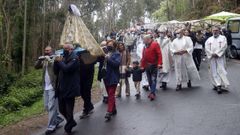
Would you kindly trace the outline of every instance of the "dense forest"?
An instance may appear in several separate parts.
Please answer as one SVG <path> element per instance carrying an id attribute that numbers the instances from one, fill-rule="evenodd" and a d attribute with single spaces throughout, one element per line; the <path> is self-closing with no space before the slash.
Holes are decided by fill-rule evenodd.
<path id="1" fill-rule="evenodd" d="M 100 41 L 102 36 L 114 29 L 117 30 L 129 27 L 130 22 L 141 22 L 143 17 L 153 18 L 158 21 L 164 21 L 176 19 L 180 20 L 195 19 L 201 18 L 212 13 L 224 10 L 240 13 L 239 2 L 238 0 L 211 0 L 213 1 L 205 0 L 0 0 L 0 78 L 1 82 L 0 87 L 0 94 L 5 90 L 7 86 L 11 84 L 12 80 L 10 78 L 29 72 L 36 58 L 43 53 L 42 51 L 45 46 L 50 45 L 58 49 L 58 45 L 69 3 L 75 4 L 80 8 L 83 20 L 97 40 Z"/>

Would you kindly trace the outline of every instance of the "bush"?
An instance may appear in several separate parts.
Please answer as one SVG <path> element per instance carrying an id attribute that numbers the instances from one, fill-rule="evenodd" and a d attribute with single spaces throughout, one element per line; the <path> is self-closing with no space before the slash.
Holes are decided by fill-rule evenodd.
<path id="1" fill-rule="evenodd" d="M 13 97 L 5 97 L 4 96 L 3 101 L 2 107 L 3 107 L 8 111 L 16 111 L 20 109 L 21 107 L 21 103 L 17 98 Z"/>
<path id="2" fill-rule="evenodd" d="M 2 106 L 8 110 L 9 111 L 16 111 L 20 109 L 21 107 L 25 106 L 29 106 L 36 101 L 42 96 L 42 91 L 39 87 L 35 88 L 23 88 L 17 89 L 14 87 L 8 95 L 8 96 L 3 98 L 2 101 Z"/>
<path id="3" fill-rule="evenodd" d="M 32 105 L 35 102 L 41 97 L 42 97 L 41 81 L 42 77 L 41 76 L 41 71 L 37 71 L 35 70 L 24 76 L 18 80 L 8 89 L 9 93 L 7 95 L 0 99 L 0 112 L 8 112 L 17 111 L 21 109 L 23 107 Z"/>
<path id="4" fill-rule="evenodd" d="M 5 114 L 7 111 L 7 109 L 2 106 L 0 106 L 0 114 Z"/>
<path id="5" fill-rule="evenodd" d="M 37 87 L 41 86 L 42 78 L 42 72 L 39 70 L 35 70 L 24 76 L 20 79 L 16 81 L 16 84 L 15 82 L 14 87 L 19 88 L 27 88 L 25 87 L 30 88 Z"/>
<path id="6" fill-rule="evenodd" d="M 3 69 L 4 68 L 0 69 L 0 96 L 4 96 L 3 95 L 8 93 L 8 88 L 11 84 L 12 85 L 16 78 L 16 75 L 9 73 L 3 70 Z"/>

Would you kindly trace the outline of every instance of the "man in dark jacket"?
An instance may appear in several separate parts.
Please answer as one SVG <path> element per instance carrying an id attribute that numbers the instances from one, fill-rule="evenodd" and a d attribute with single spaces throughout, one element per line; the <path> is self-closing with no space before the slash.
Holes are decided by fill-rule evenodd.
<path id="1" fill-rule="evenodd" d="M 226 37 L 227 41 L 227 45 L 230 46 L 232 45 L 232 41 L 231 30 L 225 29 L 227 28 L 222 28 L 223 35 Z"/>
<path id="2" fill-rule="evenodd" d="M 223 28 L 222 29 L 223 35 L 226 37 L 227 41 L 227 47 L 226 56 L 231 58 L 232 57 L 233 57 L 231 53 L 231 50 L 230 49 L 232 45 L 232 39 L 231 30 L 225 28 L 225 27 Z"/>
<path id="3" fill-rule="evenodd" d="M 82 113 L 80 117 L 80 119 L 83 119 L 87 117 L 91 114 L 93 113 L 93 111 L 94 107 L 91 101 L 91 92 L 94 76 L 94 68 L 95 62 L 91 64 L 84 64 L 83 61 L 80 60 L 80 80 L 81 92 L 81 96 L 84 102 L 84 108 Z"/>
<path id="4" fill-rule="evenodd" d="M 196 34 L 196 38 L 194 39 L 196 39 L 196 43 L 194 45 L 193 55 L 193 59 L 198 71 L 200 70 L 200 68 L 202 57 L 202 53 L 204 42 L 204 37 L 201 31 L 202 30 L 198 30 Z"/>
<path id="5" fill-rule="evenodd" d="M 72 128 L 76 126 L 77 124 L 74 119 L 73 117 L 73 113 L 75 101 L 75 97 L 80 96 L 80 86 L 79 81 L 80 83 L 79 68 L 79 62 L 78 57 L 77 55 L 73 53 L 73 45 L 71 44 L 66 44 L 63 46 L 64 52 L 63 58 L 59 57 L 58 56 L 55 60 L 54 69 L 55 74 L 58 76 L 56 88 L 56 96 L 58 97 L 59 101 L 59 109 L 60 113 L 64 116 L 67 122 L 66 123 L 65 127 L 64 127 L 66 134 L 71 134 Z"/>

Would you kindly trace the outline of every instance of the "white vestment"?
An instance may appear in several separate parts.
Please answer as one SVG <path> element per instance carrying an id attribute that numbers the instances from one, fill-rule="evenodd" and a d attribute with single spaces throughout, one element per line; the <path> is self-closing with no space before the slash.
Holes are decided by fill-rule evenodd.
<path id="1" fill-rule="evenodd" d="M 145 43 L 144 45 L 142 38 L 139 38 L 137 41 L 137 48 L 136 53 L 138 57 L 139 61 L 141 61 L 144 47 L 145 47 Z M 146 73 L 144 71 L 142 78 L 142 85 L 144 86 L 148 86 L 149 85 Z"/>
<path id="2" fill-rule="evenodd" d="M 141 82 L 143 86 L 149 86 L 149 85 L 148 79 L 146 73 L 145 71 L 142 75 L 142 82 Z"/>
<path id="3" fill-rule="evenodd" d="M 224 55 L 227 48 L 227 42 L 225 36 L 219 35 L 219 37 L 215 38 L 213 36 L 208 39 L 205 44 L 205 48 L 207 56 L 209 60 L 210 68 L 210 74 L 212 82 L 214 86 L 223 86 L 227 87 L 229 84 L 229 82 L 227 78 L 227 73 L 225 67 L 225 55 Z M 218 57 L 212 57 L 213 53 L 214 54 L 218 55 Z"/>
<path id="4" fill-rule="evenodd" d="M 172 43 L 170 47 L 170 50 L 173 56 L 175 70 L 177 85 L 179 85 L 183 83 L 183 82 L 187 82 L 190 80 L 200 80 L 199 72 L 198 72 L 193 60 L 192 54 L 193 50 L 193 43 L 190 37 L 183 36 L 182 38 L 176 38 Z M 181 51 L 184 50 L 185 50 L 188 52 L 182 55 L 175 55 L 174 53 Z"/>
<path id="5" fill-rule="evenodd" d="M 140 37 L 137 41 L 137 46 L 136 53 L 139 58 L 142 59 L 142 55 L 145 44 L 144 44 L 142 39 Z"/>
<path id="6" fill-rule="evenodd" d="M 158 78 L 159 82 L 169 82 L 170 77 L 171 63 L 171 55 L 170 50 L 171 40 L 167 37 L 161 38 L 161 37 L 157 39 L 157 41 L 159 44 L 161 49 L 162 57 L 162 69 L 160 69 Z"/>

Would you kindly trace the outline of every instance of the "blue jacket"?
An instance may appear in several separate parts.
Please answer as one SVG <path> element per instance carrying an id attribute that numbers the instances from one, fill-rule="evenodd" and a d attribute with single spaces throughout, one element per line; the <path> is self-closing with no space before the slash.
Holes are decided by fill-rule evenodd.
<path id="1" fill-rule="evenodd" d="M 68 56 L 69 57 L 64 57 L 62 62 L 55 62 L 54 67 L 54 71 L 57 76 L 57 81 L 56 96 L 60 98 L 71 98 L 75 97 L 80 96 L 80 81 L 79 70 L 80 66 L 78 56 L 75 54 L 73 53 Z"/>
<path id="2" fill-rule="evenodd" d="M 116 85 L 119 83 L 120 75 L 119 67 L 121 62 L 121 58 L 120 53 L 116 51 L 117 52 L 113 52 L 111 56 L 105 61 L 107 62 L 106 69 L 106 76 L 104 80 L 104 81 L 107 86 Z"/>

